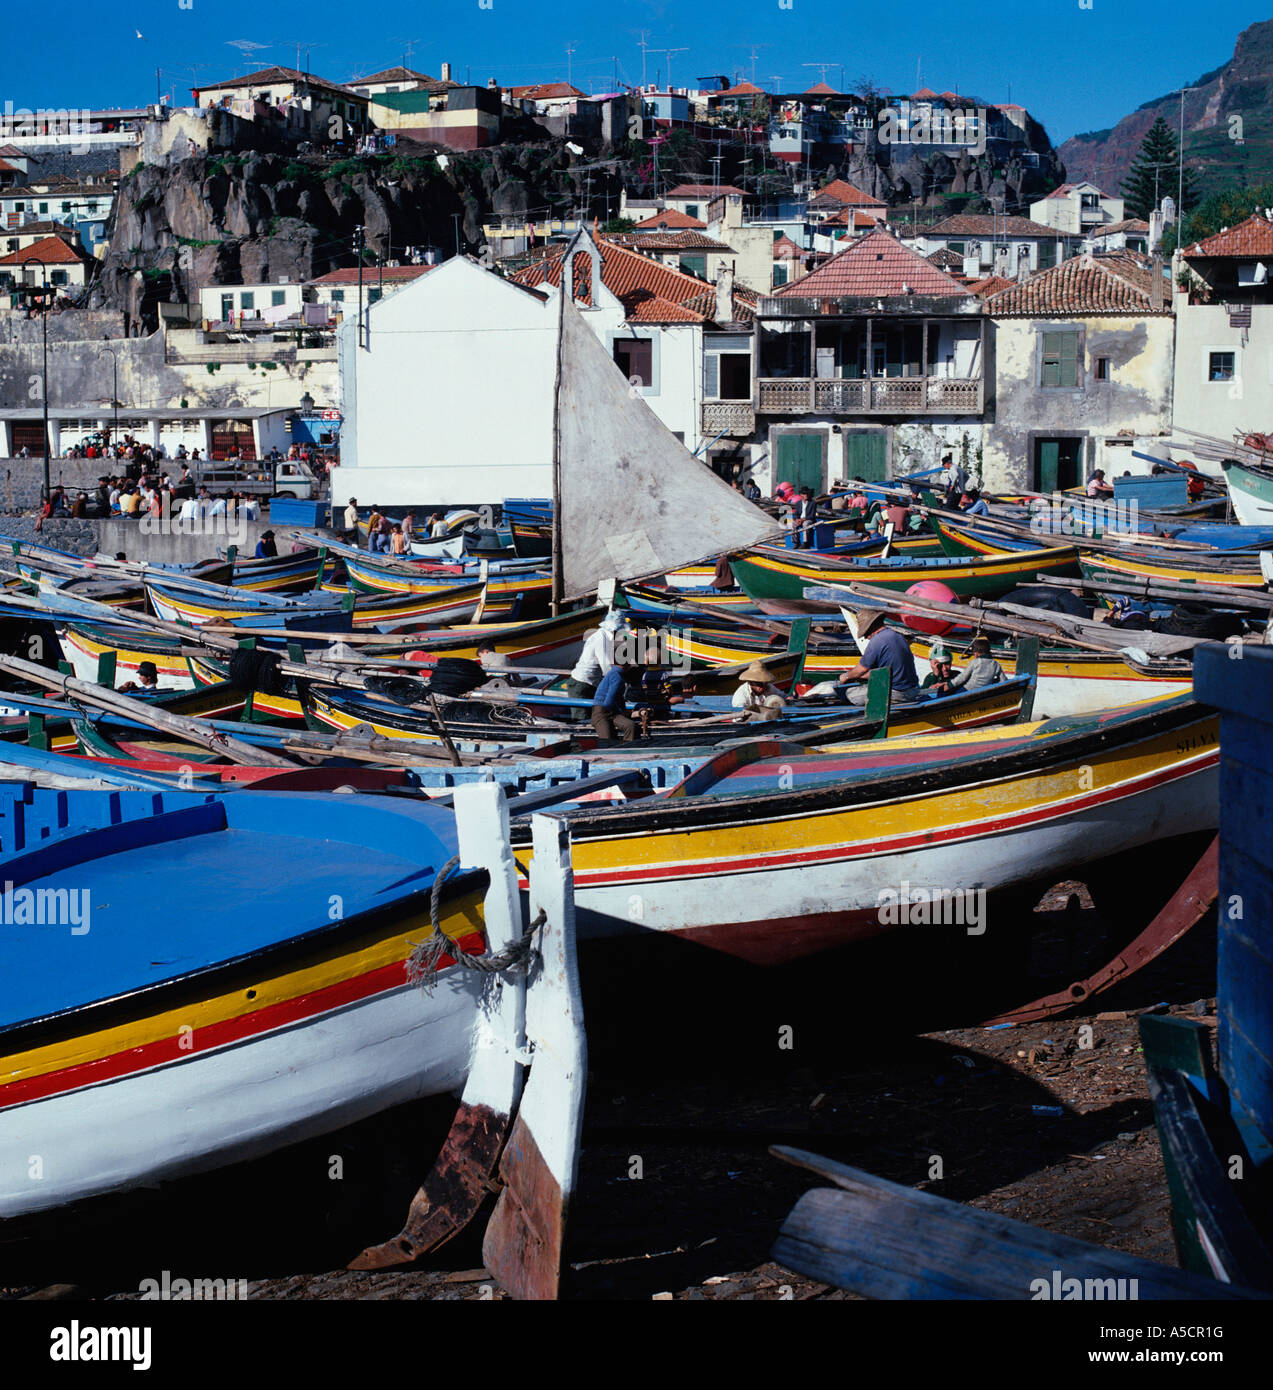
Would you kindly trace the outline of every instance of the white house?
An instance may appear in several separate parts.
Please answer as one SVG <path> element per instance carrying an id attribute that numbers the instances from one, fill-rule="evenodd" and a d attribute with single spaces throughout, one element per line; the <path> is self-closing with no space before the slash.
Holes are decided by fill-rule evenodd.
<path id="1" fill-rule="evenodd" d="M 1172 425 L 1228 441 L 1236 434 L 1267 429 L 1273 389 L 1273 222 L 1261 211 L 1244 221 L 1201 242 L 1183 247 L 1176 260 L 1176 335 Z M 1215 465 L 1198 465 L 1215 472 Z"/>
<path id="2" fill-rule="evenodd" d="M 1030 204 L 1030 220 L 1072 236 L 1083 236 L 1124 220 L 1124 200 L 1107 195 L 1090 182 L 1065 183 L 1042 199 Z"/>

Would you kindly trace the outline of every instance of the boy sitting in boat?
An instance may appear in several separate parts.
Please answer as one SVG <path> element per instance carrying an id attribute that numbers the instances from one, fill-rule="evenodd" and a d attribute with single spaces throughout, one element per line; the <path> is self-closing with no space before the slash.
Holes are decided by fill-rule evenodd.
<path id="1" fill-rule="evenodd" d="M 936 695 L 950 694 L 961 689 L 975 690 L 1003 681 L 1005 676 L 1002 666 L 992 658 L 989 638 L 979 635 L 972 641 L 969 665 L 949 679 L 935 683 L 932 689 Z"/>
<path id="2" fill-rule="evenodd" d="M 637 724 L 627 715 L 626 696 L 627 685 L 640 683 L 641 670 L 633 665 L 616 665 L 611 667 L 598 685 L 591 710 L 592 727 L 600 739 L 613 740 L 617 734 L 621 741 L 630 742 L 637 737 Z"/>

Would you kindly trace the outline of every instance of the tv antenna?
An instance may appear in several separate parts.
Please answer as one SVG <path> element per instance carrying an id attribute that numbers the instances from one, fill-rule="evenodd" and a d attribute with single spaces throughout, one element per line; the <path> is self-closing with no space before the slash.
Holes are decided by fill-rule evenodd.
<path id="1" fill-rule="evenodd" d="M 672 54 L 689 51 L 688 47 L 670 47 L 655 50 L 665 53 L 667 62 L 667 85 L 670 92 L 672 87 L 671 70 Z"/>
<path id="2" fill-rule="evenodd" d="M 810 68 L 815 68 L 819 70 L 819 81 L 824 84 L 826 83 L 826 72 L 832 68 L 839 66 L 838 63 L 807 62 L 801 65 Z"/>
<path id="3" fill-rule="evenodd" d="M 567 85 L 572 85 L 572 62 L 573 54 L 577 49 L 577 41 L 572 40 L 566 44 L 565 49 L 567 56 Z"/>

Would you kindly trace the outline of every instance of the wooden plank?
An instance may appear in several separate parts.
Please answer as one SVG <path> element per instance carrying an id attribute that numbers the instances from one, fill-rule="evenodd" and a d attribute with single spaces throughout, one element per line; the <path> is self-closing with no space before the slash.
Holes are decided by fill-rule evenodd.
<path id="1" fill-rule="evenodd" d="M 788 1217 L 772 1252 L 776 1261 L 797 1272 L 873 1298 L 1034 1300 L 1046 1298 L 1117 1297 L 1119 1280 L 1124 1280 L 1123 1296 L 1144 1299 L 1234 1299 L 1263 1295 L 1035 1228 L 1009 1218 L 917 1191 L 804 1151 L 775 1147 L 770 1153 L 836 1182 L 836 1189 L 816 1189 L 802 1197 Z"/>

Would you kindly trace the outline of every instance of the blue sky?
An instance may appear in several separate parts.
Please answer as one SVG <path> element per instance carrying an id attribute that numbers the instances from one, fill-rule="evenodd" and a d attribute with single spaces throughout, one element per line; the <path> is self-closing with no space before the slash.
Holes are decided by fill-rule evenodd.
<path id="1" fill-rule="evenodd" d="M 369 6 L 320 0 L 113 0 L 109 6 L 77 0 L 59 11 L 68 28 L 55 46 L 17 41 L 0 46 L 0 107 L 126 106 L 155 100 L 157 67 L 162 89 L 188 102 L 190 85 L 244 73 L 265 62 L 296 66 L 298 43 L 311 71 L 338 82 L 400 62 L 413 41 L 411 66 L 436 76 L 443 60 L 452 62 L 454 77 L 483 84 L 492 76 L 504 85 L 564 79 L 567 74 L 586 92 L 611 89 L 617 61 L 620 81 L 642 81 L 641 32 L 646 34 L 645 76 L 666 83 L 669 64 L 674 85 L 695 84 L 700 75 L 740 73 L 766 87 L 801 91 L 824 75 L 834 88 L 866 75 L 899 94 L 921 85 L 970 93 L 994 102 L 1012 100 L 1029 108 L 1057 144 L 1074 133 L 1107 127 L 1149 98 L 1166 93 L 1227 61 L 1242 28 L 1273 15 L 1267 6 L 1221 0 L 1200 9 L 1177 0 L 1089 0 L 1042 0 L 1032 5 L 847 4 L 842 0 L 628 0 L 569 16 L 566 7 L 518 0 L 450 0 L 444 5 L 388 0 Z M 230 44 L 236 40 L 263 46 L 246 51 Z"/>

